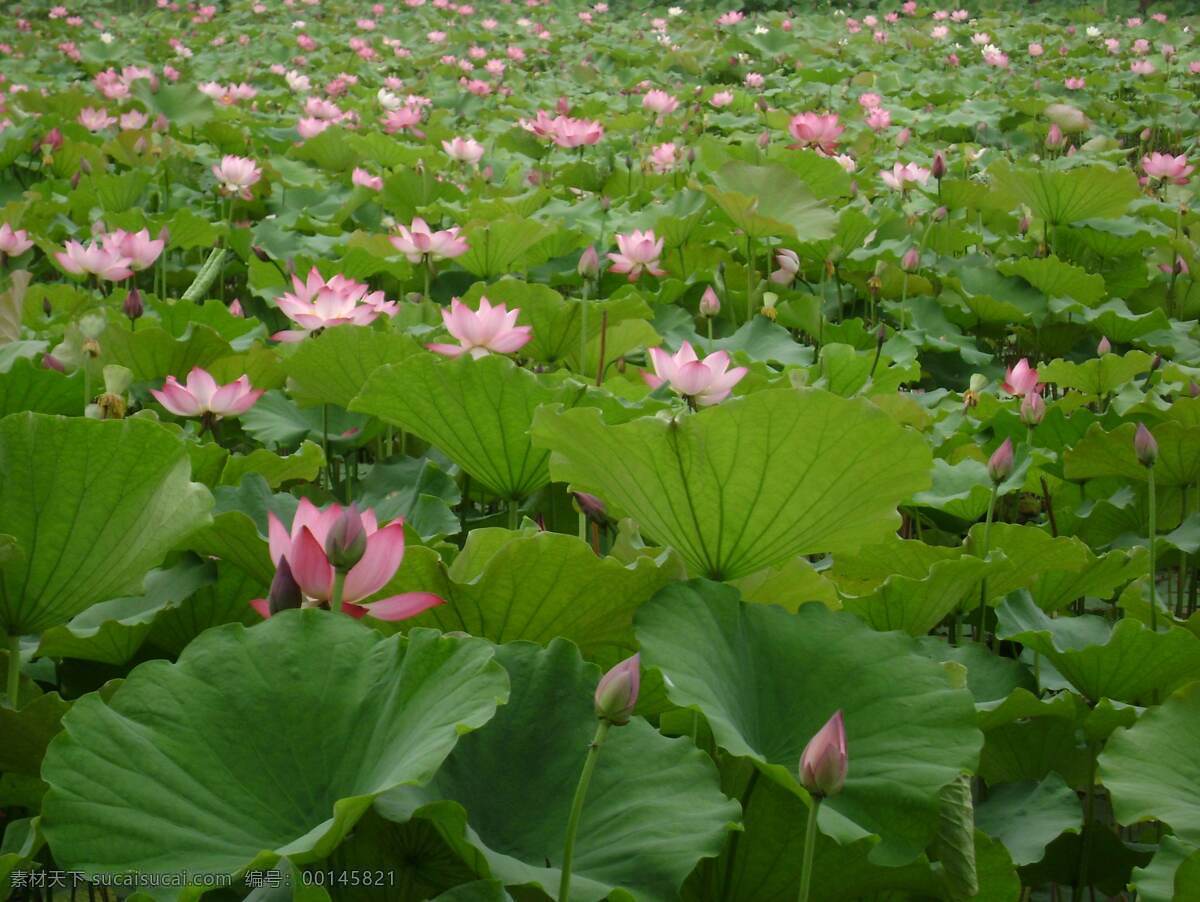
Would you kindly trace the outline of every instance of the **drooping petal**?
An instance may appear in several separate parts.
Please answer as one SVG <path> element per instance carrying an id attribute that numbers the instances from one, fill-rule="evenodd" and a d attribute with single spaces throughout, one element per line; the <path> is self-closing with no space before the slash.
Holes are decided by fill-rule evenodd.
<path id="1" fill-rule="evenodd" d="M 413 592 L 388 597 L 365 606 L 355 605 L 374 618 L 386 621 L 401 621 L 418 615 L 429 609 L 445 603 L 444 599 L 431 593 Z"/>
<path id="2" fill-rule="evenodd" d="M 362 558 L 350 571 L 346 579 L 343 596 L 344 601 L 356 602 L 380 590 L 392 577 L 402 562 L 405 548 L 403 523 L 395 522 L 377 531 L 368 538 L 367 549 Z"/>
<path id="3" fill-rule="evenodd" d="M 311 598 L 328 601 L 331 596 L 333 572 L 323 548 L 308 528 L 303 527 L 297 539 L 293 541 L 289 558 L 294 577 L 305 595 Z"/>

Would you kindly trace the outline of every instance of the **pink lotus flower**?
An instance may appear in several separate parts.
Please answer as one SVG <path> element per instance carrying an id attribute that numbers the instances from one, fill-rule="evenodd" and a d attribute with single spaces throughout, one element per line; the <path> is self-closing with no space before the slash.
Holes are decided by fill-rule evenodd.
<path id="1" fill-rule="evenodd" d="M 251 187 L 261 179 L 262 173 L 254 160 L 233 155 L 225 155 L 219 164 L 213 166 L 212 171 L 217 180 L 222 193 L 239 196 L 246 200 L 252 198 Z"/>
<path id="2" fill-rule="evenodd" d="M 1149 60 L 1139 59 L 1131 62 L 1130 67 L 1131 72 L 1138 75 L 1152 75 L 1157 71 L 1155 66 Z"/>
<path id="3" fill-rule="evenodd" d="M 553 120 L 553 127 L 550 137 L 557 146 L 569 149 L 585 145 L 589 146 L 598 143 L 604 135 L 604 128 L 597 122 L 588 120 L 578 119 L 560 115 Z"/>
<path id="4" fill-rule="evenodd" d="M 776 250 L 776 262 L 779 268 L 770 274 L 769 278 L 772 283 L 784 285 L 790 285 L 794 280 L 800 268 L 799 258 L 796 252 L 786 249 Z"/>
<path id="5" fill-rule="evenodd" d="M 668 173 L 675 168 L 678 158 L 676 145 L 672 142 L 667 142 L 654 147 L 649 158 L 649 165 L 654 172 L 661 174 Z"/>
<path id="6" fill-rule="evenodd" d="M 889 111 L 881 107 L 870 108 L 866 116 L 866 124 L 874 131 L 879 132 L 891 126 L 891 115 Z"/>
<path id="7" fill-rule="evenodd" d="M 101 238 L 104 247 L 121 257 L 128 258 L 130 268 L 135 271 L 140 271 L 151 267 L 162 253 L 165 246 L 165 239 L 151 239 L 148 229 L 143 229 L 137 232 L 129 232 L 119 229 Z"/>
<path id="8" fill-rule="evenodd" d="M 659 265 L 659 259 L 663 251 L 664 240 L 656 237 L 653 230 L 635 230 L 629 234 L 617 234 L 616 239 L 620 253 L 611 253 L 607 255 L 613 264 L 611 271 L 615 273 L 627 273 L 629 282 L 636 281 L 643 270 L 659 278 L 667 273 Z"/>
<path id="9" fill-rule="evenodd" d="M 715 109 L 720 109 L 730 105 L 734 99 L 734 94 L 730 91 L 722 91 L 715 94 L 710 98 L 709 102 Z"/>
<path id="10" fill-rule="evenodd" d="M 372 175 L 366 170 L 359 167 L 355 167 L 352 173 L 352 184 L 378 192 L 383 190 L 383 181 L 381 177 Z"/>
<path id="11" fill-rule="evenodd" d="M 843 714 L 839 709 L 807 744 L 802 754 L 799 767 L 800 782 L 811 794 L 821 797 L 836 795 L 843 788 L 848 768 L 848 754 Z"/>
<path id="12" fill-rule="evenodd" d="M 831 155 L 835 152 L 840 134 L 844 131 L 844 126 L 840 125 L 836 113 L 820 114 L 808 112 L 793 117 L 789 124 L 789 132 L 799 147 L 811 147 L 827 155 Z"/>
<path id="13" fill-rule="evenodd" d="M 458 257 L 467 252 L 469 246 L 465 238 L 460 237 L 458 227 L 433 232 L 424 220 L 417 216 L 413 221 L 410 227 L 398 226 L 399 235 L 393 236 L 389 239 L 394 247 L 405 255 L 411 263 L 430 262 Z"/>
<path id="14" fill-rule="evenodd" d="M 312 117 L 302 117 L 297 121 L 296 130 L 300 137 L 305 140 L 310 139 L 320 134 L 330 126 L 330 122 L 323 119 Z"/>
<path id="15" fill-rule="evenodd" d="M 1041 43 L 1033 42 L 1028 44 L 1027 52 L 1030 57 L 1037 58 L 1044 54 L 1044 47 Z"/>
<path id="16" fill-rule="evenodd" d="M 82 109 L 78 115 L 78 122 L 90 131 L 96 132 L 116 124 L 118 120 L 108 114 L 106 110 L 87 107 Z"/>
<path id="17" fill-rule="evenodd" d="M 398 519 L 380 528 L 373 510 L 358 511 L 366 546 L 361 558 L 346 574 L 342 593 L 342 611 L 356 617 L 368 614 L 381 620 L 403 620 L 443 603 L 443 599 L 429 593 L 407 593 L 382 599 L 368 606 L 355 604 L 381 590 L 394 575 L 402 563 L 405 547 L 403 520 Z M 277 568 L 285 558 L 304 596 L 316 603 L 328 603 L 332 598 L 335 570 L 326 551 L 331 530 L 345 514 L 356 512 L 353 506 L 345 510 L 335 503 L 324 509 L 318 509 L 306 498 L 302 497 L 289 531 L 273 512 L 267 513 L 270 555 Z M 270 615 L 265 599 L 250 602 L 265 617 Z"/>
<path id="18" fill-rule="evenodd" d="M 1166 180 L 1179 185 L 1187 184 L 1189 175 L 1194 171 L 1194 167 L 1188 164 L 1188 158 L 1184 155 L 1173 156 L 1156 152 L 1142 158 L 1141 164 L 1143 170 L 1148 177 Z"/>
<path id="19" fill-rule="evenodd" d="M 456 298 L 452 299 L 450 310 L 441 310 L 444 326 L 459 341 L 458 345 L 438 343 L 427 344 L 427 348 L 445 356 L 458 357 L 465 353 L 477 359 L 491 353 L 508 354 L 517 351 L 532 339 L 532 327 L 515 325 L 521 309 L 507 310 L 504 303 L 494 306 L 482 295 L 479 301 L 478 310 L 473 310 Z"/>
<path id="20" fill-rule="evenodd" d="M 477 165 L 484 153 L 483 145 L 469 138 L 456 137 L 449 141 L 442 140 L 443 151 L 453 160 L 471 165 Z"/>
<path id="21" fill-rule="evenodd" d="M 1002 385 L 1003 390 L 1012 396 L 1021 397 L 1032 391 L 1036 391 L 1038 387 L 1038 374 L 1036 369 L 1030 366 L 1026 358 L 1021 358 L 1015 366 L 1010 368 L 1006 372 L 1006 377 Z"/>
<path id="22" fill-rule="evenodd" d="M 673 112 L 678 108 L 678 100 L 671 95 L 664 91 L 655 89 L 647 92 L 643 98 L 643 107 L 655 113 L 660 117 L 664 116 Z"/>
<path id="23" fill-rule="evenodd" d="M 15 257 L 27 251 L 34 243 L 29 239 L 27 231 L 22 229 L 15 230 L 7 223 L 2 223 L 0 227 L 0 254 Z"/>
<path id="24" fill-rule="evenodd" d="M 420 124 L 422 116 L 420 108 L 414 105 L 407 105 L 398 109 L 392 110 L 387 113 L 383 120 L 384 131 L 389 134 L 393 134 L 399 131 L 413 130 Z"/>
<path id="25" fill-rule="evenodd" d="M 171 413 L 183 417 L 209 416 L 216 418 L 241 415 L 251 408 L 263 394 L 263 390 L 253 389 L 246 374 L 225 385 L 219 385 L 209 373 L 200 367 L 195 367 L 189 372 L 185 385 L 181 385 L 174 376 L 168 376 L 162 390 L 150 390 L 152 394 L 159 403 Z"/>
<path id="26" fill-rule="evenodd" d="M 345 324 L 368 325 L 381 315 L 393 315 L 397 309 L 397 302 L 386 300 L 382 291 L 370 292 L 369 286 L 338 274 L 326 281 L 314 266 L 303 283 L 298 276 L 293 276 L 293 291 L 282 294 L 277 301 L 279 309 L 294 322 L 301 326 L 300 330 L 281 331 L 271 336 L 275 341 L 298 342 L 315 330 Z"/>
<path id="27" fill-rule="evenodd" d="M 880 173 L 880 178 L 891 188 L 898 191 L 907 191 L 911 186 L 919 184 L 924 186 L 931 174 L 930 170 L 913 163 L 904 164 L 896 163 L 891 171 L 884 171 Z"/>
<path id="28" fill-rule="evenodd" d="M 76 241 L 72 240 L 65 243 L 65 251 L 55 253 L 55 257 L 61 267 L 68 272 L 77 275 L 90 274 L 107 281 L 121 281 L 132 276 L 131 260 L 116 249 L 97 242 L 89 242 L 86 246 Z"/>
<path id="29" fill-rule="evenodd" d="M 729 396 L 733 388 L 749 371 L 744 367 L 729 369 L 730 357 L 726 351 L 717 351 L 700 360 L 689 342 L 684 342 L 674 356 L 659 348 L 651 348 L 648 352 L 655 370 L 655 375 L 643 372 L 643 379 L 654 389 L 666 383 L 677 393 L 699 406 L 709 406 L 717 404 Z"/>

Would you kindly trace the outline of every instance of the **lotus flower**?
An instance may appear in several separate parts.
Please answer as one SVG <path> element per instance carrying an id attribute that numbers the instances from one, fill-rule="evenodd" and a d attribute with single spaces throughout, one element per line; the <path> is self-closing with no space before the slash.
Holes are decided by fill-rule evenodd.
<path id="1" fill-rule="evenodd" d="M 664 240 L 656 237 L 653 230 L 640 231 L 635 230 L 627 235 L 619 233 L 616 237 L 619 253 L 609 253 L 608 257 L 614 263 L 610 270 L 615 273 L 627 273 L 629 282 L 636 281 L 643 270 L 659 278 L 667 273 L 659 265 L 659 259 L 663 250 Z"/>
<path id="2" fill-rule="evenodd" d="M 673 142 L 667 142 L 654 147 L 649 158 L 650 167 L 655 172 L 661 174 L 669 173 L 676 166 L 678 150 Z"/>
<path id="3" fill-rule="evenodd" d="M 217 180 L 222 193 L 239 196 L 246 200 L 252 198 L 251 187 L 261 179 L 262 173 L 254 160 L 233 155 L 225 155 L 219 164 L 213 166 L 212 171 Z"/>
<path id="4" fill-rule="evenodd" d="M 612 667 L 601 679 L 594 693 L 594 709 L 597 717 L 616 725 L 627 724 L 636 707 L 640 686 L 640 654 L 635 654 Z"/>
<path id="5" fill-rule="evenodd" d="M 442 309 L 443 321 L 448 331 L 459 341 L 459 345 L 435 343 L 426 345 L 429 349 L 445 356 L 458 357 L 465 353 L 476 359 L 492 353 L 506 354 L 514 352 L 522 347 L 532 339 L 532 326 L 517 326 L 516 322 L 520 312 L 519 308 L 508 311 L 503 303 L 493 306 L 486 297 L 481 295 L 478 310 L 473 310 L 456 298 L 452 299 L 450 310 Z"/>
<path id="6" fill-rule="evenodd" d="M 7 223 L 2 223 L 0 227 L 0 253 L 9 256 L 18 256 L 28 250 L 34 243 L 29 239 L 27 231 L 22 229 L 15 230 Z"/>
<path id="7" fill-rule="evenodd" d="M 469 248 L 467 241 L 459 235 L 459 227 L 453 227 L 446 230 L 432 231 L 424 220 L 417 216 L 412 222 L 411 227 L 398 226 L 399 235 L 391 236 L 390 240 L 394 247 L 403 253 L 411 263 L 454 258 L 466 253 Z"/>
<path id="8" fill-rule="evenodd" d="M 314 266 L 304 281 L 293 275 L 293 290 L 282 295 L 277 299 L 278 308 L 302 329 L 283 331 L 270 336 L 275 340 L 287 342 L 299 341 L 312 331 L 342 324 L 368 325 L 381 315 L 393 315 L 397 309 L 397 302 L 386 300 L 382 291 L 371 292 L 368 286 L 338 274 L 326 281 Z"/>
<path id="9" fill-rule="evenodd" d="M 352 173 L 352 184 L 358 186 L 363 187 L 376 192 L 382 191 L 383 187 L 383 181 L 381 177 L 372 175 L 366 170 L 359 167 L 355 167 Z"/>
<path id="10" fill-rule="evenodd" d="M 443 151 L 453 160 L 473 165 L 477 165 L 484 153 L 484 146 L 471 138 L 456 137 L 449 141 L 442 140 Z"/>
<path id="11" fill-rule="evenodd" d="M 1030 367 L 1026 358 L 1021 358 L 1017 364 L 1006 371 L 1006 378 L 1002 385 L 1004 391 L 1013 396 L 1022 397 L 1027 393 L 1036 390 L 1038 385 L 1038 374 L 1035 368 Z"/>
<path id="12" fill-rule="evenodd" d="M 359 513 L 361 529 L 366 538 L 366 546 L 360 560 L 346 572 L 342 595 L 342 611 L 356 617 L 368 614 L 381 620 L 404 620 L 442 603 L 443 599 L 429 593 L 407 593 L 386 598 L 367 606 L 355 604 L 381 590 L 397 571 L 403 559 L 405 543 L 402 518 L 380 528 L 373 511 L 368 509 Z M 289 531 L 272 511 L 268 515 L 270 556 L 278 568 L 284 558 L 304 596 L 314 603 L 330 602 L 336 572 L 325 551 L 330 532 L 348 511 L 335 503 L 321 510 L 305 498 L 300 501 Z M 263 599 L 250 602 L 261 615 L 270 616 L 268 602 Z"/>
<path id="13" fill-rule="evenodd" d="M 786 249 L 776 250 L 776 262 L 779 268 L 771 273 L 770 280 L 774 284 L 788 285 L 793 282 L 800 268 L 800 262 L 796 252 Z"/>
<path id="14" fill-rule="evenodd" d="M 810 147 L 830 156 L 835 152 L 840 134 L 844 131 L 844 126 L 840 125 L 837 114 L 820 114 L 808 112 L 793 117 L 789 124 L 789 131 L 798 147 Z"/>
<path id="15" fill-rule="evenodd" d="M 709 406 L 717 404 L 729 396 L 734 386 L 744 377 L 748 370 L 744 367 L 729 368 L 730 358 L 726 351 L 715 352 L 700 360 L 690 342 L 684 342 L 674 356 L 658 348 L 650 348 L 649 353 L 656 374 L 643 373 L 643 379 L 654 389 L 666 383 L 675 391 L 698 406 Z"/>
<path id="16" fill-rule="evenodd" d="M 209 416 L 216 418 L 241 415 L 251 408 L 263 394 L 262 390 L 253 389 L 246 374 L 225 385 L 219 385 L 207 371 L 196 366 L 189 372 L 185 385 L 181 385 L 174 376 L 168 376 L 162 390 L 150 390 L 152 394 L 159 403 L 171 413 L 183 417 L 194 417 Z"/>
<path id="17" fill-rule="evenodd" d="M 55 258 L 63 269 L 75 275 L 90 274 L 107 281 L 121 281 L 132 276 L 131 260 L 112 247 L 96 242 L 89 242 L 86 246 L 72 239 L 66 243 L 64 251 L 55 253 Z"/>
<path id="18" fill-rule="evenodd" d="M 890 187 L 898 191 L 906 191 L 912 186 L 917 184 L 924 185 L 927 181 L 931 174 L 930 170 L 913 163 L 904 164 L 896 163 L 891 171 L 884 171 L 880 173 L 880 178 Z"/>
<path id="19" fill-rule="evenodd" d="M 78 115 L 78 122 L 89 130 L 95 132 L 111 126 L 118 122 L 117 118 L 110 116 L 104 108 L 94 108 L 88 107 L 81 109 Z"/>
<path id="20" fill-rule="evenodd" d="M 655 89 L 647 92 L 643 98 L 643 107 L 655 113 L 660 117 L 675 111 L 678 107 L 678 100 L 671 95 L 664 91 Z"/>
<path id="21" fill-rule="evenodd" d="M 604 134 L 604 128 L 597 122 L 588 120 L 578 119 L 560 115 L 554 119 L 550 136 L 551 140 L 559 147 L 572 148 L 599 143 Z"/>
<path id="22" fill-rule="evenodd" d="M 1143 170 L 1148 177 L 1166 180 L 1179 185 L 1185 184 L 1189 181 L 1188 176 L 1194 171 L 1194 167 L 1188 164 L 1188 158 L 1184 155 L 1173 156 L 1156 152 L 1142 158 L 1141 164 Z"/>
<path id="23" fill-rule="evenodd" d="M 800 782 L 812 795 L 823 797 L 835 795 L 843 788 L 848 768 L 848 755 L 843 713 L 839 709 L 807 744 L 802 754 L 799 767 Z"/>
<path id="24" fill-rule="evenodd" d="M 119 229 L 103 237 L 102 241 L 104 246 L 122 257 L 128 258 L 130 267 L 135 271 L 140 271 L 151 267 L 161 254 L 165 245 L 165 239 L 151 239 L 148 229 L 143 229 L 137 232 L 129 232 Z"/>

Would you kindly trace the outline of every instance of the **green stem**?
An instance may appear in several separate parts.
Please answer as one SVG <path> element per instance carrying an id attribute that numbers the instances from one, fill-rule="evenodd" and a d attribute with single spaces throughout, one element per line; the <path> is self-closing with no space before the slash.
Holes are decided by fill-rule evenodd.
<path id="1" fill-rule="evenodd" d="M 427 259 L 424 269 L 424 290 L 423 295 L 426 300 L 432 301 L 431 294 L 432 262 Z"/>
<path id="2" fill-rule="evenodd" d="M 753 317 L 753 287 L 754 271 L 753 248 L 753 238 L 747 235 L 747 274 L 746 286 L 747 300 L 747 315 L 746 322 L 749 323 Z"/>
<path id="3" fill-rule="evenodd" d="M 800 888 L 797 902 L 808 902 L 815 849 L 815 838 L 817 830 L 817 816 L 821 801 L 819 797 L 813 796 L 809 811 L 805 835 Z"/>
<path id="4" fill-rule="evenodd" d="M 1149 545 L 1150 597 L 1150 627 L 1152 631 L 1157 631 L 1156 563 L 1156 488 L 1154 474 L 1154 467 L 1150 465 L 1148 469 Z"/>
<path id="5" fill-rule="evenodd" d="M 586 353 L 588 338 L 587 323 L 588 325 L 588 280 L 585 279 L 582 290 L 581 301 L 581 331 L 580 346 L 579 371 L 582 375 L 585 371 Z"/>
<path id="6" fill-rule="evenodd" d="M 994 483 L 988 506 L 986 518 L 980 557 L 986 560 L 990 545 L 990 532 L 993 519 L 995 504 L 1000 484 Z M 986 576 L 981 581 L 980 602 L 976 641 L 986 644 L 985 632 L 986 614 L 987 581 Z"/>
<path id="7" fill-rule="evenodd" d="M 707 336 L 709 345 L 708 352 L 712 353 L 712 346 L 714 338 L 713 335 L 713 317 L 706 317 L 707 325 Z"/>
<path id="8" fill-rule="evenodd" d="M 331 610 L 337 612 L 341 610 L 344 586 L 348 572 L 339 569 L 335 570 L 330 603 Z"/>
<path id="9" fill-rule="evenodd" d="M 10 705 L 14 710 L 18 710 L 18 698 L 20 674 L 20 637 L 16 634 L 8 636 L 8 663 L 7 686 L 7 696 Z"/>
<path id="10" fill-rule="evenodd" d="M 322 406 L 322 446 L 325 463 L 326 477 L 327 483 L 331 493 L 333 490 L 333 484 L 332 465 L 329 453 L 328 428 L 329 408 L 328 403 Z"/>
<path id="11" fill-rule="evenodd" d="M 595 734 L 589 747 L 573 800 L 566 832 L 558 897 L 558 902 L 568 902 L 570 885 L 572 860 L 575 840 L 588 788 L 596 763 L 600 747 L 603 743 L 610 725 L 608 720 L 600 719 Z"/>
<path id="12" fill-rule="evenodd" d="M 519 503 L 514 499 L 508 502 L 508 530 L 517 530 L 519 523 Z"/>

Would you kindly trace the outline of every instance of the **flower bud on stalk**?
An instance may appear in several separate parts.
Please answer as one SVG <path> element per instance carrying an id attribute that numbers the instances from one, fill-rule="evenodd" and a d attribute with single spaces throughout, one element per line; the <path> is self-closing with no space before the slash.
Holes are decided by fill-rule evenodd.
<path id="1" fill-rule="evenodd" d="M 994 484 L 998 484 L 1004 481 L 1012 472 L 1014 463 L 1012 440 L 1007 438 L 992 455 L 987 464 L 988 474 Z"/>
<path id="2" fill-rule="evenodd" d="M 618 726 L 627 724 L 636 706 L 640 685 L 640 654 L 635 654 L 616 665 L 603 676 L 595 691 L 594 706 L 597 717 Z"/>
<path id="3" fill-rule="evenodd" d="M 716 293 L 710 285 L 704 292 L 699 304 L 699 311 L 700 315 L 706 318 L 714 318 L 719 315 L 721 307 L 720 301 Z"/>
<path id="4" fill-rule="evenodd" d="M 1155 465 L 1158 454 L 1158 444 L 1152 433 L 1146 427 L 1143 423 L 1139 423 L 1134 440 L 1134 446 L 1135 454 L 1139 463 L 1148 468 Z"/>
<path id="5" fill-rule="evenodd" d="M 352 503 L 344 510 L 330 528 L 325 545 L 325 552 L 330 564 L 338 571 L 345 573 L 352 569 L 362 558 L 367 548 L 367 538 L 362 522 L 362 518 L 356 504 Z"/>
<path id="6" fill-rule="evenodd" d="M 947 169 L 946 161 L 942 152 L 938 151 L 934 155 L 930 171 L 934 178 L 939 181 L 945 176 Z"/>
<path id="7" fill-rule="evenodd" d="M 270 587 L 267 600 L 270 614 L 274 614 L 283 610 L 302 607 L 302 592 L 294 577 L 290 565 L 285 556 L 280 558 L 278 566 Z"/>
<path id="8" fill-rule="evenodd" d="M 908 249 L 903 256 L 902 261 L 902 267 L 905 271 L 910 273 L 916 271 L 920 265 L 920 253 L 918 249 L 914 247 Z"/>
<path id="9" fill-rule="evenodd" d="M 1033 427 L 1039 425 L 1044 418 L 1046 411 L 1046 406 L 1041 394 L 1034 392 L 1029 392 L 1022 399 L 1019 413 L 1021 421 L 1027 426 Z"/>
<path id="10" fill-rule="evenodd" d="M 839 709 L 806 746 L 801 757 L 799 768 L 800 781 L 807 791 L 816 796 L 825 797 L 838 794 L 843 788 L 848 768 L 848 760 L 843 713 Z"/>
<path id="11" fill-rule="evenodd" d="M 600 266 L 598 254 L 594 246 L 589 245 L 582 254 L 579 260 L 577 269 L 580 276 L 587 279 L 595 279 L 599 274 Z"/>
<path id="12" fill-rule="evenodd" d="M 1111 344 L 1107 338 L 1102 336 L 1102 337 L 1097 346 L 1096 352 L 1098 356 L 1102 356 L 1111 352 L 1112 348 Z"/>
<path id="13" fill-rule="evenodd" d="M 135 287 L 130 289 L 123 302 L 122 308 L 125 315 L 132 323 L 143 316 L 145 310 L 143 300 L 140 291 Z"/>

